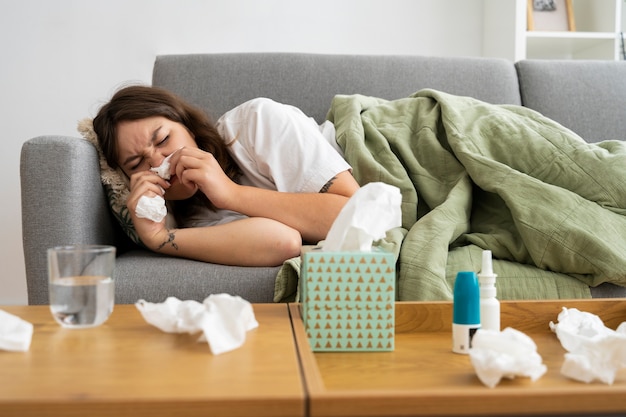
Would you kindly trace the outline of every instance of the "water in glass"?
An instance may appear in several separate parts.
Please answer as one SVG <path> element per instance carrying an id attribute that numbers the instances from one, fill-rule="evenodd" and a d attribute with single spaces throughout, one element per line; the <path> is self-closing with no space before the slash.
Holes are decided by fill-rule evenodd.
<path id="1" fill-rule="evenodd" d="M 111 277 L 101 276 L 74 276 L 54 279 L 50 284 L 50 308 L 55 319 L 58 323 L 65 327 L 80 328 L 97 326 L 103 323 L 112 313 L 114 305 L 114 282 Z"/>

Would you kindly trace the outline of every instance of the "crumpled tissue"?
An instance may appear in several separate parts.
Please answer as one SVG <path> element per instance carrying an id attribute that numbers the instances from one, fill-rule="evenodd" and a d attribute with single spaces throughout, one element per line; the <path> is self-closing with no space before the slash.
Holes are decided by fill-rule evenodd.
<path id="1" fill-rule="evenodd" d="M 31 343 L 33 332 L 33 325 L 30 323 L 20 318 L 0 309 L 0 349 L 10 351 L 28 351 Z"/>
<path id="2" fill-rule="evenodd" d="M 607 384 L 612 384 L 619 369 L 626 367 L 626 322 L 621 323 L 616 330 L 608 329 L 598 316 L 588 312 L 583 312 L 575 308 L 564 308 L 558 316 L 558 323 L 550 322 L 550 328 L 555 333 L 562 345 L 567 351 L 564 362 L 561 368 L 561 374 L 572 379 L 588 383 L 596 379 Z"/>
<path id="3" fill-rule="evenodd" d="M 538 354 L 536 345 L 532 339 L 521 331 L 508 327 L 500 331 L 494 330 L 480 329 L 473 335 L 472 346 L 469 351 L 470 358 L 478 377 L 487 387 L 494 388 L 503 377 L 511 379 L 517 376 L 530 377 L 532 381 L 539 379 L 548 369 L 542 362 L 542 357 Z"/>
<path id="4" fill-rule="evenodd" d="M 135 305 L 147 322 L 165 332 L 172 333 L 186 333 L 193 334 L 203 332 L 198 342 L 207 341 L 213 354 L 219 354 L 233 350 L 242 346 L 245 341 L 247 331 L 258 327 L 251 304 L 240 297 L 227 294 L 212 294 L 201 303 L 193 300 L 182 301 L 175 297 L 168 297 L 164 303 L 151 303 L 139 299 Z"/>
<path id="5" fill-rule="evenodd" d="M 373 182 L 365 185 L 355 192 L 342 209 L 332 225 L 324 241 L 320 242 L 319 245 L 323 251 L 371 251 L 373 242 L 384 238 L 388 230 L 401 226 L 401 205 L 402 199 L 400 191 L 397 187 L 380 182 Z"/>
<path id="6" fill-rule="evenodd" d="M 154 222 L 158 223 L 162 221 L 167 214 L 167 210 L 165 200 L 160 196 L 147 197 L 145 195 L 140 198 L 136 207 L 136 213 L 137 217 L 142 218 L 146 218 Z"/>
<path id="7" fill-rule="evenodd" d="M 173 153 L 164 158 L 164 159 L 160 166 L 150 168 L 150 172 L 151 171 L 155 173 L 160 177 L 168 181 L 171 177 L 170 168 L 170 163 L 169 161 L 176 152 L 173 152 Z"/>

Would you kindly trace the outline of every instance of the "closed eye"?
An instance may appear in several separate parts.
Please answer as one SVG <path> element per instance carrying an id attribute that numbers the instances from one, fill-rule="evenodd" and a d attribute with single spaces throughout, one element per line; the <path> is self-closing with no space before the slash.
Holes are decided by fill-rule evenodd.
<path id="1" fill-rule="evenodd" d="M 158 146 L 165 144 L 168 141 L 169 137 L 169 135 L 166 135 L 162 140 L 157 143 L 157 147 Z"/>
<path id="2" fill-rule="evenodd" d="M 134 171 L 140 167 L 140 166 L 143 162 L 143 158 L 139 158 L 137 163 L 129 168 L 131 169 L 129 170 Z"/>

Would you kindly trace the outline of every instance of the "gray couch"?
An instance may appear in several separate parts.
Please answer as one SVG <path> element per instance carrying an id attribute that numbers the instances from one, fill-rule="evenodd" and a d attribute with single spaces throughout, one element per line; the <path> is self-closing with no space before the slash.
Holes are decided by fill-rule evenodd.
<path id="1" fill-rule="evenodd" d="M 319 121 L 323 121 L 333 95 L 357 93 L 391 99 L 404 97 L 423 88 L 432 88 L 459 95 L 466 95 L 497 104 L 521 104 L 537 110 L 563 124 L 590 141 L 606 139 L 626 139 L 626 63 L 599 61 L 524 61 L 514 64 L 506 60 L 474 58 L 445 58 L 414 56 L 367 56 L 278 53 L 243 53 L 235 54 L 173 55 L 156 57 L 152 84 L 169 89 L 204 109 L 215 119 L 227 110 L 251 98 L 263 96 L 296 106 Z M 116 269 L 116 303 L 133 303 L 140 298 L 160 303 L 168 296 L 200 300 L 212 293 L 224 292 L 239 295 L 252 302 L 272 302 L 277 268 L 248 268 L 223 266 L 156 255 L 134 246 L 122 233 L 109 211 L 99 176 L 98 160 L 95 148 L 85 141 L 73 137 L 43 136 L 25 141 L 21 155 L 23 244 L 25 257 L 29 304 L 44 304 L 49 301 L 46 277 L 46 248 L 57 245 L 79 243 L 103 243 L 117 245 L 119 252 Z M 623 288 L 605 284 L 592 290 L 593 297 L 626 296 Z"/>

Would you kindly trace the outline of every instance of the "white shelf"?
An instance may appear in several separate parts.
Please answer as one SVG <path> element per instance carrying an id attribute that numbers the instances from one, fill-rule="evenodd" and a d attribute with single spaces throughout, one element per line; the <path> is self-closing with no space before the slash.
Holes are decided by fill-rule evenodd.
<path id="1" fill-rule="evenodd" d="M 556 39 L 608 39 L 613 40 L 616 38 L 617 34 L 613 32 L 567 32 L 545 31 L 526 31 L 526 37 L 529 38 Z"/>
<path id="2" fill-rule="evenodd" d="M 526 32 L 526 58 L 533 59 L 597 59 L 614 60 L 619 59 L 618 48 L 617 42 L 619 39 L 616 33 L 600 32 Z"/>
<path id="3" fill-rule="evenodd" d="M 485 56 L 501 57 L 515 61 L 523 59 L 587 59 L 620 60 L 622 15 L 622 4 L 624 0 L 572 0 L 576 31 L 527 31 L 527 0 L 484 0 L 484 16 L 485 26 L 483 46 Z"/>

